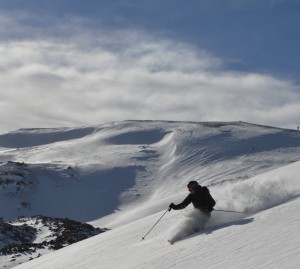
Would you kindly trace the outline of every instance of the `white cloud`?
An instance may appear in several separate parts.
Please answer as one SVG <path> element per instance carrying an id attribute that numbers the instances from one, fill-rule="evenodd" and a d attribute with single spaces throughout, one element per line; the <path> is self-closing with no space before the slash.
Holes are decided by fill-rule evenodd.
<path id="1" fill-rule="evenodd" d="M 108 32 L 100 29 L 91 31 L 77 29 L 76 35 L 70 27 L 70 35 L 65 38 L 42 37 L 38 38 L 9 40 L 0 42 L 0 78 L 1 84 L 0 93 L 2 130 L 15 129 L 27 127 L 53 127 L 87 125 L 119 120 L 136 119 L 205 121 L 215 120 L 228 121 L 240 120 L 263 124 L 295 128 L 297 124 L 300 105 L 299 86 L 268 75 L 231 72 L 222 69 L 222 61 L 206 52 L 185 44 L 137 31 L 118 31 Z M 64 31 L 69 28 L 64 25 Z"/>

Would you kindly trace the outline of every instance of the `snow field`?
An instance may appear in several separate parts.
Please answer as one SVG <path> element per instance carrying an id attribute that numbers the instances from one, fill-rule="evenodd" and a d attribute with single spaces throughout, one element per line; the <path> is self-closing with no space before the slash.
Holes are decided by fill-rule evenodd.
<path id="1" fill-rule="evenodd" d="M 298 235 L 300 231 L 299 220 L 300 198 L 296 196 L 284 201 L 276 195 L 268 200 L 264 205 L 254 203 L 250 206 L 255 213 L 241 216 L 239 214 L 214 211 L 210 220 L 205 230 L 194 234 L 170 246 L 167 242 L 168 230 L 173 226 L 177 227 L 179 221 L 187 216 L 191 210 L 168 212 L 147 237 L 142 241 L 140 240 L 165 211 L 160 212 L 119 227 L 110 231 L 40 258 L 27 264 L 15 268 L 57 268 L 61 269 L 70 268 L 145 268 L 183 268 L 187 266 L 197 269 L 200 264 L 207 268 L 297 268 L 300 264 L 299 253 L 300 249 Z M 300 162 L 275 170 L 248 180 L 253 183 L 268 179 L 280 183 L 282 179 L 294 195 L 300 190 L 298 183 L 294 178 L 300 171 Z M 234 192 L 238 183 L 231 187 Z M 240 182 L 241 188 L 246 182 Z M 227 185 L 228 193 L 231 189 Z"/>
<path id="2" fill-rule="evenodd" d="M 300 181 L 300 132 L 260 126 L 240 122 L 226 123 L 215 122 L 209 123 L 127 121 L 74 130 L 21 130 L 15 134 L 0 135 L 1 161 L 6 162 L 10 160 L 21 162 L 26 160 L 37 179 L 36 189 L 26 197 L 32 207 L 19 210 L 15 208 L 19 201 L 16 195 L 12 201 L 5 192 L 1 197 L 1 209 L 10 217 L 20 214 L 38 214 L 62 216 L 88 222 L 95 226 L 108 228 L 112 230 L 16 267 L 22 269 L 47 268 L 51 269 L 88 268 L 152 269 L 169 268 L 244 268 L 281 268 L 296 269 L 300 268 L 299 233 Z M 171 202 L 178 203 L 187 196 L 186 183 L 191 180 L 196 180 L 202 185 L 207 185 L 217 203 L 216 209 L 242 211 L 246 214 L 215 211 L 203 231 L 188 235 L 188 221 L 197 222 L 193 215 L 191 206 L 184 210 L 168 212 L 142 242 L 141 239 L 164 213 Z M 166 240 L 177 234 L 188 236 L 171 245 Z M 22 139 L 17 143 L 21 148 L 15 149 L 14 140 L 19 133 Z M 34 145 L 28 143 L 28 138 L 33 136 L 37 138 Z M 10 204 L 10 210 L 5 210 L 6 204 Z"/>

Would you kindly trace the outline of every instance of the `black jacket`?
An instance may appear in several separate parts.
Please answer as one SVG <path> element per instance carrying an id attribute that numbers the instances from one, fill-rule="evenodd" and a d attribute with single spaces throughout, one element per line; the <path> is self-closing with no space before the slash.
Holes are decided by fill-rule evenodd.
<path id="1" fill-rule="evenodd" d="M 201 187 L 200 185 L 196 187 L 195 191 L 190 193 L 180 204 L 171 206 L 173 210 L 178 210 L 182 209 L 186 207 L 191 203 L 192 203 L 194 207 L 202 211 L 207 212 L 211 212 L 213 209 L 214 204 L 215 206 L 215 202 L 212 198 L 209 193 L 209 191 L 206 186 Z M 211 198 L 214 202 L 207 201 Z M 210 196 L 210 198 L 207 197 Z"/>

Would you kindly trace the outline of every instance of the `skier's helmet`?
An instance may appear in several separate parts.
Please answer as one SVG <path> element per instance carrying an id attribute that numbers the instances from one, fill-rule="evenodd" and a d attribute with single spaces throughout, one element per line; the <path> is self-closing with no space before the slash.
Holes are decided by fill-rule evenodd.
<path id="1" fill-rule="evenodd" d="M 197 187 L 198 186 L 199 186 L 198 182 L 196 181 L 190 181 L 187 186 L 187 188 L 191 189 L 189 188 L 193 189 Z"/>

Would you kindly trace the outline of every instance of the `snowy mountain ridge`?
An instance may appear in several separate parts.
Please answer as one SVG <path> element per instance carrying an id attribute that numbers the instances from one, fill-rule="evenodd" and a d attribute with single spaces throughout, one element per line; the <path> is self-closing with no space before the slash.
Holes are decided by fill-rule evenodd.
<path id="1" fill-rule="evenodd" d="M 267 214 L 277 221 L 273 226 L 281 229 L 288 226 L 290 231 L 278 236 L 278 241 L 284 236 L 290 239 L 283 257 L 290 257 L 299 249 L 291 233 L 297 233 L 300 229 L 293 224 L 300 219 L 296 216 L 289 216 L 288 212 L 299 209 L 300 132 L 240 122 L 202 122 L 126 121 L 103 124 L 91 127 L 51 129 L 25 129 L 0 135 L 0 188 L 1 210 L 5 219 L 13 219 L 20 215 L 31 216 L 39 214 L 56 217 L 66 217 L 80 221 L 86 221 L 98 227 L 113 228 L 107 232 L 22 265 L 18 268 L 181 268 L 188 265 L 192 268 L 197 268 L 199 262 L 209 268 L 219 268 L 217 264 L 230 265 L 221 256 L 232 257 L 226 252 L 230 249 L 235 251 L 242 242 L 247 250 L 243 251 L 232 268 L 248 268 L 259 267 L 259 262 L 269 269 L 280 260 L 279 249 L 274 245 L 270 250 L 265 243 L 273 239 L 269 232 Z M 187 194 L 185 184 L 192 179 L 209 187 L 217 202 L 216 209 L 243 211 L 245 215 L 215 211 L 205 231 L 178 242 L 171 248 L 165 244 L 169 228 L 179 229 L 176 223 L 184 221 L 191 208 L 179 212 L 170 211 L 145 241 L 139 243 L 143 235 L 167 208 L 171 202 L 179 203 Z M 267 264 L 261 255 L 265 253 L 276 253 L 277 257 L 273 257 L 274 263 Z M 256 250 L 257 244 L 262 246 L 262 254 L 250 259 L 247 253 Z M 292 258 L 289 262 L 290 269 L 300 264 L 300 259 Z M 255 232 L 266 241 L 255 241 Z M 224 249 L 220 249 L 216 244 L 224 245 Z M 258 228 L 263 222 L 266 228 Z M 184 255 L 194 262 L 188 262 Z M 246 244 L 243 239 L 253 242 Z M 212 263 L 209 257 L 217 260 Z M 129 259 L 133 254 L 136 259 Z M 88 255 L 86 259 L 79 258 Z M 208 239 L 212 246 L 208 246 Z M 288 216 L 285 220 L 282 216 Z"/>

